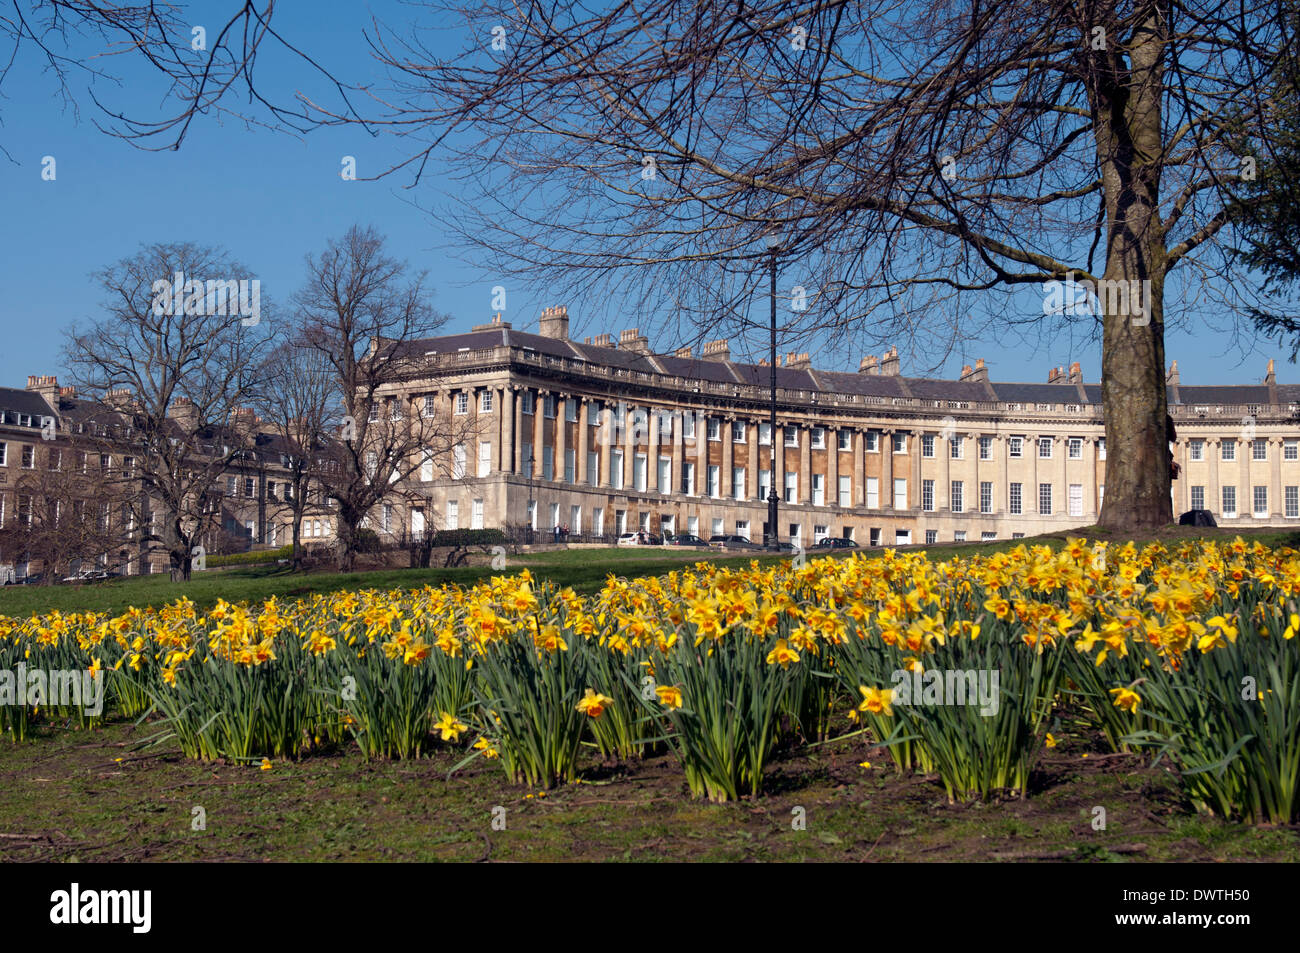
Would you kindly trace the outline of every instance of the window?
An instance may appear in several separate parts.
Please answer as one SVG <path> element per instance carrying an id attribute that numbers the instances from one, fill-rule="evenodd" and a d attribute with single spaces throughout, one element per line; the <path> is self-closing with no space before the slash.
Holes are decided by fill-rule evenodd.
<path id="1" fill-rule="evenodd" d="M 529 478 L 533 478 L 536 474 L 536 463 L 534 453 L 534 446 L 530 443 L 523 443 L 521 446 L 521 455 L 523 471 L 524 475 Z"/>
<path id="2" fill-rule="evenodd" d="M 568 398 L 565 403 L 565 421 L 577 423 L 579 419 L 579 400 L 576 398 Z"/>
<path id="3" fill-rule="evenodd" d="M 954 532 L 954 542 L 966 542 L 966 530 L 958 530 Z"/>
<path id="4" fill-rule="evenodd" d="M 392 527 L 393 508 L 392 504 L 384 504 L 382 511 L 382 528 L 384 532 L 392 532 Z M 251 531 L 251 522 L 249 526 Z"/>
<path id="5" fill-rule="evenodd" d="M 458 416 L 468 414 L 469 398 L 468 392 L 462 391 L 456 394 L 455 412 Z"/>
<path id="6" fill-rule="evenodd" d="M 724 522 L 722 518 L 713 518 L 711 522 L 712 534 L 716 536 L 724 534 Z"/>
<path id="7" fill-rule="evenodd" d="M 533 391 L 524 391 L 521 397 L 521 413 L 529 415 L 535 415 L 535 396 Z"/>
<path id="8" fill-rule="evenodd" d="M 1053 441 L 1051 437 L 1038 437 L 1038 457 L 1041 459 L 1052 459 L 1052 443 Z"/>
<path id="9" fill-rule="evenodd" d="M 699 516 L 688 516 L 687 521 L 687 534 L 699 536 Z"/>
<path id="10" fill-rule="evenodd" d="M 564 469 L 564 482 L 568 483 L 572 483 L 576 482 L 576 473 L 577 451 L 572 448 L 566 448 L 565 452 Z"/>
<path id="11" fill-rule="evenodd" d="M 892 435 L 892 445 L 894 453 L 906 453 L 907 449 L 907 434 L 896 433 Z"/>
<path id="12" fill-rule="evenodd" d="M 658 460 L 656 488 L 659 493 L 664 494 L 668 494 L 672 492 L 671 481 L 671 457 L 660 456 Z"/>
<path id="13" fill-rule="evenodd" d="M 683 482 L 682 484 L 683 492 L 688 495 L 695 495 L 696 491 L 695 478 L 695 463 L 685 463 L 683 466 Z"/>
<path id="14" fill-rule="evenodd" d="M 1300 487 L 1294 486 L 1288 486 L 1284 488 L 1285 510 L 1285 516 L 1289 518 L 1295 518 L 1300 517 Z"/>
<path id="15" fill-rule="evenodd" d="M 923 479 L 921 498 L 923 511 L 930 512 L 934 511 L 934 479 Z"/>
<path id="16" fill-rule="evenodd" d="M 812 474 L 811 478 L 812 500 L 813 505 L 818 506 L 825 506 L 824 491 L 824 476 L 820 474 Z"/>
<path id="17" fill-rule="evenodd" d="M 591 486 L 598 486 L 599 474 L 599 458 L 596 450 L 587 452 L 586 471 L 587 484 Z"/>
<path id="18" fill-rule="evenodd" d="M 61 470 L 61 462 L 62 452 L 60 448 L 50 448 L 47 457 L 47 463 L 49 471 L 57 471 Z M 130 477 L 129 464 L 133 462 L 133 458 L 129 457 L 124 457 L 124 475 Z"/>
<path id="19" fill-rule="evenodd" d="M 256 495 L 256 480 L 252 477 L 245 477 L 243 481 L 243 493 L 246 498 L 254 498 Z"/>
<path id="20" fill-rule="evenodd" d="M 866 477 L 866 506 L 873 509 L 879 507 L 879 482 L 877 477 Z"/>
<path id="21" fill-rule="evenodd" d="M 1257 485 L 1253 487 L 1253 513 L 1256 518 L 1264 518 L 1268 516 L 1268 487 Z"/>
<path id="22" fill-rule="evenodd" d="M 1098 450 L 1098 459 L 1102 460 L 1106 460 L 1106 441 L 1104 437 L 1098 438 L 1097 446 Z"/>
<path id="23" fill-rule="evenodd" d="M 895 531 L 895 541 L 896 545 L 911 545 L 911 531 L 899 529 Z"/>
<path id="24" fill-rule="evenodd" d="M 601 418 L 604 408 L 603 401 L 593 400 L 588 402 L 587 407 L 587 426 L 601 426 Z"/>
<path id="25" fill-rule="evenodd" d="M 453 449 L 453 471 L 452 475 L 453 479 L 460 480 L 465 478 L 467 453 L 464 444 L 457 444 Z M 372 453 L 368 455 L 373 461 L 374 454 Z M 373 465 L 371 471 L 373 475 Z"/>
<path id="26" fill-rule="evenodd" d="M 927 529 L 925 532 L 925 543 L 928 545 L 933 545 L 937 543 L 938 531 L 933 529 Z"/>
<path id="27" fill-rule="evenodd" d="M 733 467 L 732 476 L 732 481 L 733 497 L 737 500 L 745 500 L 745 469 L 742 467 Z"/>
<path id="28" fill-rule="evenodd" d="M 472 500 L 471 529 L 484 529 L 484 500 L 480 498 Z"/>
<path id="29" fill-rule="evenodd" d="M 226 479 L 225 492 L 226 495 L 232 497 L 236 495 L 237 489 L 237 478 L 229 475 Z M 367 462 L 367 466 L 370 467 L 370 461 L 368 457 Z"/>
<path id="30" fill-rule="evenodd" d="M 390 419 L 394 421 L 400 421 L 402 418 L 402 412 L 401 401 L 398 399 L 391 399 L 388 401 L 390 414 Z"/>
<path id="31" fill-rule="evenodd" d="M 786 425 L 784 428 L 784 442 L 786 447 L 796 447 L 799 445 L 798 430 L 797 426 L 793 425 Z"/>
<path id="32" fill-rule="evenodd" d="M 377 422 L 380 417 L 380 412 L 378 403 L 372 401 L 369 408 L 368 415 L 368 422 Z"/>
<path id="33" fill-rule="evenodd" d="M 526 516 L 528 524 L 534 532 L 538 529 L 537 506 L 534 500 L 527 501 Z"/>
<path id="34" fill-rule="evenodd" d="M 424 395 L 423 400 L 422 415 L 426 418 L 434 417 L 436 412 L 436 399 L 434 395 Z"/>
<path id="35" fill-rule="evenodd" d="M 879 435 L 878 431 L 870 430 L 865 433 L 865 446 L 867 452 L 878 452 L 879 448 L 878 441 Z"/>
<path id="36" fill-rule="evenodd" d="M 758 499 L 763 500 L 767 500 L 771 494 L 772 482 L 772 469 L 760 469 L 759 474 Z"/>
<path id="37" fill-rule="evenodd" d="M 731 438 L 733 443 L 746 443 L 746 426 L 744 422 L 740 421 L 733 421 L 731 424 Z"/>
<path id="38" fill-rule="evenodd" d="M 826 538 L 829 534 L 829 527 L 825 525 L 814 525 L 814 530 L 813 535 L 815 544 Z"/>
<path id="39" fill-rule="evenodd" d="M 869 545 L 873 547 L 877 547 L 881 545 L 881 528 L 869 528 Z"/>
<path id="40" fill-rule="evenodd" d="M 786 472 L 784 475 L 784 502 L 789 503 L 795 503 L 797 491 L 797 474 L 792 472 Z"/>
<path id="41" fill-rule="evenodd" d="M 847 508 L 851 506 L 851 477 L 844 475 L 838 475 L 838 486 L 837 493 L 838 505 L 843 508 Z"/>
<path id="42" fill-rule="evenodd" d="M 1199 485 L 1190 487 L 1190 507 L 1193 509 L 1204 509 L 1205 497 L 1204 490 L 1204 486 Z"/>
<path id="43" fill-rule="evenodd" d="M 1231 461 L 1235 460 L 1236 441 L 1231 440 L 1225 440 L 1222 442 L 1221 457 L 1222 461 Z"/>
<path id="44" fill-rule="evenodd" d="M 949 439 L 950 459 L 962 459 L 964 452 L 964 438 L 961 436 L 954 436 Z"/>
<path id="45" fill-rule="evenodd" d="M 710 441 L 720 441 L 720 419 L 710 417 L 707 421 L 707 439 Z"/>
<path id="46" fill-rule="evenodd" d="M 905 510 L 908 508 L 907 497 L 907 482 L 906 478 L 896 478 L 894 481 L 894 508 L 897 510 Z"/>
<path id="47" fill-rule="evenodd" d="M 635 453 L 633 461 L 633 471 L 634 487 L 637 492 L 645 492 L 647 488 L 648 472 L 648 458 L 647 454 L 641 453 Z"/>
<path id="48" fill-rule="evenodd" d="M 1078 517 L 1083 515 L 1083 504 L 1082 497 L 1083 489 L 1082 484 L 1070 484 L 1068 488 L 1068 514 L 1073 517 Z"/>
<path id="49" fill-rule="evenodd" d="M 989 481 L 980 481 L 980 512 L 984 514 L 991 514 L 993 511 L 993 483 Z"/>
<path id="50" fill-rule="evenodd" d="M 612 486 L 616 489 L 623 489 L 625 481 L 624 466 L 624 451 L 620 449 L 611 450 L 610 457 L 611 462 L 610 477 Z"/>
<path id="51" fill-rule="evenodd" d="M 550 446 L 543 447 L 542 479 L 549 481 L 554 479 L 554 448 Z"/>
<path id="52" fill-rule="evenodd" d="M 922 443 L 922 458 L 932 458 L 935 456 L 934 449 L 934 443 L 935 439 L 933 435 L 926 434 L 921 437 Z"/>
<path id="53" fill-rule="evenodd" d="M 1236 486 L 1222 486 L 1222 515 L 1225 517 L 1235 517 L 1237 508 L 1236 499 Z"/>
<path id="54" fill-rule="evenodd" d="M 1068 459 L 1082 459 L 1083 456 L 1082 449 L 1083 442 L 1081 438 L 1073 437 L 1068 439 Z"/>
<path id="55" fill-rule="evenodd" d="M 811 445 L 812 449 L 825 449 L 825 429 L 822 427 L 813 427 L 811 430 Z"/>
<path id="56" fill-rule="evenodd" d="M 489 441 L 480 441 L 479 445 L 478 462 L 478 470 L 477 474 L 479 478 L 483 478 L 489 475 L 491 468 L 491 456 L 492 446 Z"/>
<path id="57" fill-rule="evenodd" d="M 771 444 L 772 440 L 772 428 L 770 423 L 760 423 L 758 427 L 758 436 L 759 444 L 766 446 Z"/>
<path id="58" fill-rule="evenodd" d="M 446 525 L 448 529 L 459 529 L 458 515 L 459 507 L 457 500 L 448 500 L 446 508 L 447 515 L 446 518 Z"/>
<path id="59" fill-rule="evenodd" d="M 546 394 L 544 400 L 544 417 L 554 419 L 557 413 L 558 399 L 557 394 Z"/>
<path id="60" fill-rule="evenodd" d="M 1022 491 L 1023 485 L 1017 481 L 1009 484 L 1008 510 L 1011 515 L 1019 515 L 1023 513 Z"/>
<path id="61" fill-rule="evenodd" d="M 694 440 L 696 433 L 696 420 L 694 414 L 687 413 L 682 416 L 682 424 L 683 438 L 686 440 Z"/>
<path id="62" fill-rule="evenodd" d="M 978 455 L 980 460 L 988 460 L 992 459 L 992 436 L 980 436 L 978 439 Z"/>
<path id="63" fill-rule="evenodd" d="M 1189 461 L 1200 461 L 1204 459 L 1204 439 L 1193 439 L 1188 442 Z"/>
<path id="64" fill-rule="evenodd" d="M 493 405 L 494 395 L 491 390 L 483 390 L 480 395 L 480 413 L 489 413 L 493 412 Z"/>
<path id="65" fill-rule="evenodd" d="M 1267 441 L 1263 439 L 1255 439 L 1253 442 L 1252 454 L 1253 453 L 1252 459 L 1258 461 L 1263 461 L 1267 460 Z"/>
<path id="66" fill-rule="evenodd" d="M 7 444 L 3 442 L 0 442 L 0 466 L 7 466 Z"/>
<path id="67" fill-rule="evenodd" d="M 852 431 L 842 429 L 837 432 L 837 449 L 841 452 L 850 452 L 852 449 Z"/>
<path id="68" fill-rule="evenodd" d="M 1039 483 L 1039 515 L 1052 515 L 1052 484 L 1048 483 Z"/>
<path id="69" fill-rule="evenodd" d="M 30 445 L 23 445 L 21 452 L 21 467 L 24 469 L 35 469 L 35 459 L 34 446 Z"/>
<path id="70" fill-rule="evenodd" d="M 963 489 L 964 491 L 963 481 L 958 480 L 950 482 L 950 499 L 952 512 L 959 513 L 964 511 Z"/>
<path id="71" fill-rule="evenodd" d="M 738 520 L 735 524 L 735 530 L 736 534 L 747 540 L 750 540 L 750 524 L 748 520 Z"/>
<path id="72" fill-rule="evenodd" d="M 596 507 L 593 511 L 593 532 L 597 535 L 603 535 L 604 531 L 604 507 Z"/>
<path id="73" fill-rule="evenodd" d="M 1023 532 L 1014 532 L 1010 535 L 1013 540 L 1018 539 L 1023 539 L 1025 535 Z"/>
<path id="74" fill-rule="evenodd" d="M 1284 440 L 1283 447 L 1283 460 L 1294 461 L 1300 458 L 1300 441 L 1293 439 Z M 3 445 L 0 443 L 0 465 L 3 465 Z"/>
<path id="75" fill-rule="evenodd" d="M 715 465 L 709 465 L 707 469 L 707 495 L 714 498 L 720 497 L 720 467 Z"/>
<path id="76" fill-rule="evenodd" d="M 1020 458 L 1023 454 L 1023 438 L 1018 436 L 1013 436 L 1008 439 L 1008 453 L 1011 458 Z"/>

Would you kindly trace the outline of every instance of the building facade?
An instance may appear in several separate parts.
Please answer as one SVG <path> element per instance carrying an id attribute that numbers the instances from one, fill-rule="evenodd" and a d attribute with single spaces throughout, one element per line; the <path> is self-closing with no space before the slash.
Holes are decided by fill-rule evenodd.
<path id="1" fill-rule="evenodd" d="M 858 373 L 816 370 L 806 354 L 787 354 L 777 367 L 777 433 L 769 427 L 771 367 L 732 361 L 726 341 L 707 342 L 700 353 L 655 354 L 636 329 L 577 342 L 569 338 L 566 309 L 549 308 L 536 334 L 516 331 L 499 318 L 464 333 L 402 344 L 411 370 L 384 388 L 384 398 L 415 413 L 464 419 L 473 437 L 455 447 L 452 460 L 425 460 L 371 521 L 384 537 L 446 528 L 529 527 L 542 534 L 567 526 L 571 539 L 638 531 L 765 538 L 768 488 L 775 483 L 780 499 L 779 538 L 808 546 L 824 536 L 845 536 L 865 546 L 1006 539 L 1094 524 L 1104 498 L 1106 451 L 1099 384 L 1084 383 L 1079 365 L 1051 370 L 1045 383 L 990 382 L 982 360 L 953 381 L 903 377 L 896 350 L 862 359 Z M 1174 512 L 1208 508 L 1222 526 L 1279 526 L 1300 521 L 1300 387 L 1276 384 L 1271 361 L 1264 381 L 1253 385 L 1181 385 L 1175 363 L 1168 376 L 1170 413 L 1176 427 Z"/>

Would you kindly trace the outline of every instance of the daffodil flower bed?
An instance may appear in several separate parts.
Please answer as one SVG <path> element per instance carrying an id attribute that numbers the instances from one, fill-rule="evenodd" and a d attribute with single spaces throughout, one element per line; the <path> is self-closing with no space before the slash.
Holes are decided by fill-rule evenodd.
<path id="1" fill-rule="evenodd" d="M 514 782 L 545 788 L 577 779 L 584 750 L 623 762 L 659 749 L 673 752 L 694 795 L 720 801 L 761 794 L 773 750 L 867 731 L 903 771 L 935 772 L 951 799 L 1028 794 L 1030 776 L 1062 706 L 1081 714 L 1114 749 L 1145 752 L 1176 767 L 1190 800 L 1203 810 L 1256 822 L 1294 822 L 1300 759 L 1300 553 L 1240 541 L 1115 546 L 1078 539 L 1057 551 L 1043 546 L 935 563 L 919 552 L 811 560 L 800 566 L 729 568 L 704 563 L 660 577 L 610 580 L 591 598 L 536 582 L 527 571 L 466 588 L 347 592 L 253 605 L 220 604 L 204 614 L 186 599 L 161 609 L 0 619 L 0 672 L 15 666 L 90 669 L 108 676 L 108 708 L 130 718 L 147 718 L 192 758 L 296 758 L 323 744 L 356 744 L 367 757 L 410 758 L 442 744 L 497 763 Z M 0 704 L 0 726 L 21 741 L 40 718 L 93 728 L 97 719 L 69 708 L 29 708 Z"/>

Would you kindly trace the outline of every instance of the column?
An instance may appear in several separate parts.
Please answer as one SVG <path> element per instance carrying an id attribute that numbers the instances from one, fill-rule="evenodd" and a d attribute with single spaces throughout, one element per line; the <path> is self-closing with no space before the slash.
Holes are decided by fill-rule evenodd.
<path id="1" fill-rule="evenodd" d="M 784 502 L 784 429 L 779 421 L 772 435 L 771 453 L 772 457 L 772 473 L 773 486 L 782 502 Z M 772 533 L 776 533 L 777 527 L 772 527 Z"/>
<path id="2" fill-rule="evenodd" d="M 563 421 L 568 420 L 568 394 L 560 394 L 555 400 L 555 456 L 555 482 L 564 482 L 564 456 L 568 449 L 568 435 Z"/>
<path id="3" fill-rule="evenodd" d="M 838 436 L 839 428 L 829 428 L 825 431 L 827 436 L 827 463 L 826 484 L 827 502 L 837 506 L 839 502 L 838 481 L 838 463 L 839 459 Z"/>
<path id="4" fill-rule="evenodd" d="M 1253 517 L 1254 511 L 1252 468 L 1254 449 L 1254 438 L 1239 441 L 1238 461 L 1241 478 L 1238 493 L 1238 515 Z"/>
<path id="5" fill-rule="evenodd" d="M 534 421 L 532 454 L 533 460 L 532 479 L 541 479 L 543 475 L 543 454 L 545 409 L 544 405 L 545 393 L 539 388 L 536 392 L 534 403 Z"/>
<path id="6" fill-rule="evenodd" d="M 747 482 L 746 491 L 747 498 L 752 500 L 759 496 L 759 477 L 758 426 L 748 421 L 745 426 L 747 446 L 746 477 Z"/>
<path id="7" fill-rule="evenodd" d="M 853 478 L 852 501 L 856 507 L 865 507 L 865 434 L 861 428 L 855 428 L 853 432 Z"/>
<path id="8" fill-rule="evenodd" d="M 513 471 L 517 474 L 523 473 L 522 446 L 523 425 L 522 416 L 523 397 L 518 387 L 512 385 L 510 389 L 514 425 L 513 430 Z"/>
<path id="9" fill-rule="evenodd" d="M 890 428 L 881 430 L 881 472 L 879 480 L 879 502 L 881 510 L 890 510 L 894 509 L 893 484 L 893 440 L 894 430 Z"/>
<path id="10" fill-rule="evenodd" d="M 660 413 L 657 409 L 648 410 L 647 458 L 647 488 L 658 492 L 658 479 L 659 467 L 658 462 L 661 433 Z"/>
<path id="11" fill-rule="evenodd" d="M 812 502 L 811 490 L 812 476 L 811 451 L 811 435 L 812 431 L 810 426 L 800 426 L 799 430 L 800 444 L 800 471 L 798 499 L 800 503 L 808 504 Z"/>
<path id="12" fill-rule="evenodd" d="M 577 428 L 578 444 L 576 457 L 575 478 L 578 485 L 586 485 L 588 481 L 587 459 L 589 451 L 589 404 L 587 396 L 577 397 L 577 410 L 578 421 Z"/>
<path id="13" fill-rule="evenodd" d="M 696 475 L 696 490 L 698 496 L 708 496 L 708 414 L 697 416 L 696 431 L 697 454 Z M 707 538 L 709 534 L 702 523 L 701 528 L 701 535 Z"/>
<path id="14" fill-rule="evenodd" d="M 1270 439 L 1270 511 L 1276 518 L 1285 519 L 1285 492 L 1283 486 L 1281 471 L 1281 466 L 1284 450 L 1283 437 L 1277 436 Z M 1184 464 L 1183 476 L 1185 483 L 1186 464 Z"/>
<path id="15" fill-rule="evenodd" d="M 951 512 L 952 502 L 950 490 L 951 486 L 951 456 L 950 441 L 937 434 L 935 440 L 935 454 L 940 458 L 936 480 L 936 493 L 935 508 L 937 512 Z M 920 487 L 916 491 L 919 500 Z M 963 508 L 967 500 L 963 499 Z"/>
<path id="16" fill-rule="evenodd" d="M 1084 491 L 1085 497 L 1085 515 L 1092 517 L 1094 521 L 1099 517 L 1099 512 L 1097 507 L 1096 478 L 1098 457 L 1097 438 L 1089 435 L 1084 441 L 1085 473 Z"/>
<path id="17" fill-rule="evenodd" d="M 1205 507 L 1213 513 L 1221 515 L 1222 500 L 1218 473 L 1221 454 L 1220 437 L 1206 437 L 1206 451 L 1208 455 L 1209 469 L 1209 484 L 1206 489 L 1206 496 Z"/>
<path id="18" fill-rule="evenodd" d="M 611 451 L 617 445 L 615 423 L 616 418 L 607 403 L 603 408 L 597 432 L 599 436 L 598 459 L 599 472 L 598 477 L 598 486 L 603 487 L 608 487 L 612 484 L 611 475 Z"/>
<path id="19" fill-rule="evenodd" d="M 722 442 L 722 460 L 720 472 L 720 495 L 727 500 L 734 496 L 734 490 L 732 478 L 733 454 L 732 427 L 734 416 L 726 416 L 721 421 L 719 431 Z"/>
<path id="20" fill-rule="evenodd" d="M 634 466 L 637 443 L 636 439 L 635 408 L 630 404 L 625 407 L 625 443 L 623 467 L 623 484 L 625 492 L 630 492 L 634 490 Z"/>
<path id="21" fill-rule="evenodd" d="M 497 387 L 492 390 L 497 427 L 496 428 L 496 444 L 494 456 L 494 467 L 497 473 L 506 471 L 508 461 L 507 434 L 508 430 L 507 415 L 505 404 L 505 388 Z"/>
<path id="22" fill-rule="evenodd" d="M 674 412 L 671 418 L 672 422 L 671 445 L 671 457 L 670 492 L 675 495 L 680 494 L 682 489 L 683 451 L 683 434 L 682 417 L 679 412 Z M 684 525 L 677 527 L 678 532 L 686 532 Z M 679 513 L 680 518 L 685 518 Z"/>

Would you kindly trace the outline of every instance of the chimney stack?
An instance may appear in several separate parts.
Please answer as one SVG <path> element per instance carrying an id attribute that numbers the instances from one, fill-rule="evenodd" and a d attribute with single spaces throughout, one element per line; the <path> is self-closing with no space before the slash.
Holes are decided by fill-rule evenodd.
<path id="1" fill-rule="evenodd" d="M 539 331 L 540 335 L 560 340 L 567 340 L 569 332 L 569 318 L 567 312 L 567 306 L 561 305 L 545 308 L 542 312 L 539 325 Z"/>
<path id="2" fill-rule="evenodd" d="M 1175 359 L 1171 364 L 1166 376 L 1166 385 L 1179 385 L 1179 374 L 1177 361 Z"/>
<path id="3" fill-rule="evenodd" d="M 1052 384 L 1065 382 L 1066 378 L 1065 369 L 1059 366 L 1054 366 L 1049 372 L 1047 379 L 1047 383 Z"/>
<path id="4" fill-rule="evenodd" d="M 677 349 L 674 353 L 674 357 L 688 359 L 692 357 L 692 350 L 690 346 L 686 346 Z"/>
<path id="5" fill-rule="evenodd" d="M 648 338 L 640 335 L 639 330 L 634 328 L 621 331 L 619 342 L 619 348 L 641 354 L 649 354 Z"/>
<path id="6" fill-rule="evenodd" d="M 1069 366 L 1068 382 L 1076 384 L 1080 384 L 1083 382 L 1080 362 L 1074 362 Z"/>
<path id="7" fill-rule="evenodd" d="M 703 343 L 701 350 L 701 358 L 704 360 L 718 362 L 728 361 L 730 359 L 729 346 L 729 341 L 725 339 L 721 339 Z"/>
<path id="8" fill-rule="evenodd" d="M 502 316 L 499 311 L 490 321 L 489 323 L 476 325 L 471 328 L 471 332 L 489 331 L 494 330 L 507 329 L 511 329 L 511 323 L 502 321 Z"/>
<path id="9" fill-rule="evenodd" d="M 792 369 L 807 369 L 811 367 L 811 363 L 810 356 L 808 352 L 797 353 L 793 352 L 788 352 L 786 356 L 785 367 Z"/>
<path id="10" fill-rule="evenodd" d="M 877 357 L 873 354 L 867 355 L 861 359 L 858 373 L 870 375 L 878 375 L 879 371 Z"/>
<path id="11" fill-rule="evenodd" d="M 881 374 L 887 376 L 899 376 L 900 372 L 901 362 L 896 347 L 891 346 L 881 359 L 880 370 Z"/>
<path id="12" fill-rule="evenodd" d="M 57 382 L 57 377 L 53 375 L 29 375 L 26 389 L 38 393 L 57 411 L 60 388 Z"/>
<path id="13" fill-rule="evenodd" d="M 612 348 L 615 346 L 612 341 L 611 335 L 606 333 L 595 336 L 592 340 L 593 346 Z"/>
<path id="14" fill-rule="evenodd" d="M 1268 386 L 1273 386 L 1276 382 L 1274 367 L 1274 359 L 1270 358 L 1267 365 L 1266 376 L 1263 383 Z"/>

